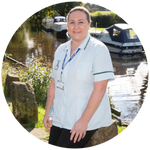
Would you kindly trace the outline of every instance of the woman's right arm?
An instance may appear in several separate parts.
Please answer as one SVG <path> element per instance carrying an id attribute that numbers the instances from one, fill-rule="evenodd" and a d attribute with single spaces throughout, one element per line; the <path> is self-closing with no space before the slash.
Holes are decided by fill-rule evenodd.
<path id="1" fill-rule="evenodd" d="M 54 78 L 52 78 L 51 81 L 48 91 L 47 96 L 46 109 L 45 115 L 49 115 L 50 108 L 52 107 L 54 98 L 55 96 L 55 85 Z"/>
<path id="2" fill-rule="evenodd" d="M 47 95 L 46 110 L 45 115 L 43 121 L 45 127 L 49 132 L 52 125 L 52 121 L 49 120 L 49 113 L 51 106 L 52 108 L 54 98 L 55 96 L 55 85 L 54 78 L 52 78 L 48 91 Z"/>

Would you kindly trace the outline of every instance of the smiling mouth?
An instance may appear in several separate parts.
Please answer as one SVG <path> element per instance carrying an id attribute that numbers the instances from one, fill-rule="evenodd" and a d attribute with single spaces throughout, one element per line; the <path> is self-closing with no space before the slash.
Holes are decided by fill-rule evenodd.
<path id="1" fill-rule="evenodd" d="M 82 32 L 80 31 L 76 32 L 78 31 L 74 31 L 73 33 L 78 34 Z"/>

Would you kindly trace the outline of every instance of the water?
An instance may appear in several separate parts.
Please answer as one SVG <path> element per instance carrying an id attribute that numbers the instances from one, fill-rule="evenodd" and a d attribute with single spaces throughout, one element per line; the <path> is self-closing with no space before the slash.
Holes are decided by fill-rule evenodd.
<path id="1" fill-rule="evenodd" d="M 148 80 L 148 68 L 146 58 L 141 55 L 127 56 L 120 56 L 116 54 L 111 53 L 111 56 L 114 69 L 115 76 L 115 80 L 109 83 L 108 85 L 110 89 L 110 95 L 112 96 L 116 109 L 121 110 L 121 120 L 131 122 L 135 117 L 138 113 L 144 101 L 145 95 L 147 90 Z M 20 27 L 13 36 L 6 50 L 6 53 L 11 53 L 13 58 L 25 64 L 30 64 L 35 59 L 42 57 L 43 59 L 43 63 L 47 63 L 52 64 L 54 57 L 54 53 L 58 46 L 66 41 L 66 39 L 56 39 L 51 33 L 47 33 L 41 30 L 41 25 L 26 23 Z"/>
<path id="2" fill-rule="evenodd" d="M 141 107 L 144 101 L 145 96 L 147 88 L 148 82 L 148 68 L 146 59 L 144 58 L 140 55 L 135 55 L 136 58 L 132 59 L 122 58 L 117 58 L 113 55 L 119 56 L 115 54 L 111 54 L 112 58 L 113 65 L 115 72 L 115 81 L 111 82 L 109 82 L 110 91 L 110 95 L 113 97 L 113 101 L 115 105 L 116 109 L 120 110 L 121 112 L 121 117 L 120 117 L 123 121 L 127 121 L 130 122 L 135 118 Z M 130 57 L 129 55 L 128 58 Z"/>

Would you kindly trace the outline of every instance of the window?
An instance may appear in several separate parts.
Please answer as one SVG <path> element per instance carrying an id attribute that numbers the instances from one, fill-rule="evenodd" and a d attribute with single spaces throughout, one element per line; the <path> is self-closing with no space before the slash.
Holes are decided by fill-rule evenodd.
<path id="1" fill-rule="evenodd" d="M 113 28 L 113 35 L 114 37 L 119 36 L 119 35 L 121 31 L 117 30 L 118 29 Z"/>
<path id="2" fill-rule="evenodd" d="M 128 39 L 137 39 L 137 36 L 135 32 L 131 29 L 127 30 L 126 29 L 126 34 Z"/>

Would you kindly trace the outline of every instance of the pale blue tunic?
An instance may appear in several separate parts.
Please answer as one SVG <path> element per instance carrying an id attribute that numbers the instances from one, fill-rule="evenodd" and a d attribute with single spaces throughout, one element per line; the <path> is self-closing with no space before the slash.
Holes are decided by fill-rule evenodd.
<path id="1" fill-rule="evenodd" d="M 94 82 L 105 80 L 110 79 L 108 80 L 113 80 L 114 76 L 112 64 L 109 52 L 106 46 L 101 42 L 95 39 L 88 34 L 87 36 L 78 48 L 80 48 L 80 51 L 76 55 L 65 67 L 62 76 L 62 80 L 64 83 L 64 90 L 58 89 L 56 86 L 57 81 L 60 80 L 60 75 L 62 68 L 62 64 L 67 50 L 67 57 L 65 62 L 69 61 L 70 55 L 71 40 L 63 44 L 58 47 L 55 53 L 53 64 L 53 70 L 51 75 L 55 82 L 55 89 L 54 108 L 53 119 L 52 124 L 56 126 L 61 128 L 65 128 L 71 130 L 75 123 L 79 120 L 85 109 L 88 103 L 90 97 L 94 88 Z M 108 97 L 106 92 L 99 106 L 88 124 L 87 130 L 92 130 L 111 125 L 111 113 L 109 101 Z"/>

